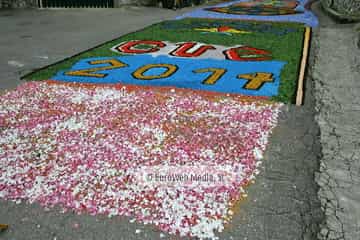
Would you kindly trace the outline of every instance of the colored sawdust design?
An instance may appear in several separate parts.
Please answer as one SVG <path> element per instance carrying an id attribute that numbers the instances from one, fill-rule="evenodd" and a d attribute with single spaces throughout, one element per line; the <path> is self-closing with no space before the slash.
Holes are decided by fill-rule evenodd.
<path id="1" fill-rule="evenodd" d="M 206 9 L 204 10 L 217 12 L 226 14 L 249 15 L 261 15 L 265 16 L 278 15 L 286 15 L 303 13 L 303 11 L 299 11 L 295 9 L 299 5 L 299 1 L 290 1 L 268 0 L 253 0 L 255 1 L 243 2 L 238 3 L 225 7 L 204 8 Z"/>
<path id="2" fill-rule="evenodd" d="M 228 26 L 219 26 L 221 27 L 211 28 L 194 28 L 195 31 L 201 31 L 201 32 L 206 34 L 207 33 L 213 33 L 229 35 L 238 34 L 249 34 L 252 32 L 240 30 L 232 28 Z"/>
<path id="3" fill-rule="evenodd" d="M 182 42 L 174 43 L 166 41 L 144 40 L 131 40 L 120 43 L 112 48 L 112 50 L 123 55 L 141 55 L 145 56 L 150 55 L 156 57 L 161 56 L 172 57 L 196 60 L 204 60 L 215 59 L 237 61 L 243 62 L 248 61 L 259 61 L 272 60 L 272 53 L 266 50 L 244 45 L 234 45 L 230 47 L 219 45 L 209 44 L 191 41 L 192 42 Z M 137 47 L 141 45 L 141 48 Z"/>
<path id="4" fill-rule="evenodd" d="M 254 0 L 250 1 L 247 1 L 239 3 L 238 4 L 239 6 L 248 7 L 256 7 L 273 8 L 279 8 L 294 9 L 299 6 L 299 1 L 295 0 L 285 0 L 287 1 L 281 0 Z"/>
<path id="5" fill-rule="evenodd" d="M 17 201 L 22 200 L 39 203 L 47 207 L 58 205 L 82 213 L 132 216 L 139 222 L 153 224 L 163 231 L 201 238 L 215 238 L 215 232 L 221 232 L 229 216 L 229 211 L 234 202 L 239 199 L 246 185 L 253 180 L 272 129 L 276 125 L 280 104 L 267 101 L 258 101 L 237 96 L 215 95 L 201 91 L 197 93 L 176 89 L 171 91 L 154 88 L 130 87 L 115 85 L 109 87 L 94 85 L 58 84 L 51 82 L 28 82 L 0 97 L 0 198 Z"/>
<path id="6" fill-rule="evenodd" d="M 311 11 L 306 9 L 305 6 L 308 0 L 291 1 L 269 0 L 256 0 L 252 1 L 244 0 L 239 0 L 219 4 L 211 7 L 206 7 L 201 9 L 197 9 L 191 12 L 181 15 L 175 19 L 194 18 L 205 18 L 228 19 L 237 19 L 252 20 L 269 21 L 294 22 L 303 23 L 311 27 L 316 27 L 318 24 L 318 19 Z"/>
<path id="7" fill-rule="evenodd" d="M 290 33 L 295 32 L 299 30 L 294 26 L 288 25 L 277 25 L 272 23 L 262 22 L 261 23 L 253 21 L 239 21 L 235 20 L 221 21 L 214 21 L 209 20 L 205 21 L 197 21 L 194 19 L 188 19 L 185 21 L 167 21 L 162 23 L 161 27 L 167 30 L 180 31 L 187 31 L 190 29 L 196 31 L 220 33 L 223 33 L 227 35 L 240 34 L 249 34 L 254 33 L 273 34 L 279 36 L 284 36 Z"/>
<path id="8" fill-rule="evenodd" d="M 256 62 L 244 62 L 240 63 L 233 61 L 227 61 L 206 59 L 195 61 L 188 59 L 171 58 L 166 56 L 161 56 L 155 57 L 148 55 L 139 55 L 135 56 L 126 56 L 114 58 L 95 58 L 82 60 L 76 64 L 69 70 L 60 72 L 50 79 L 68 82 L 95 83 L 102 83 L 113 84 L 118 83 L 151 86 L 171 86 L 181 88 L 219 92 L 226 93 L 235 93 L 253 96 L 265 96 L 270 97 L 278 95 L 278 91 L 280 80 L 280 72 L 285 63 L 276 61 Z"/>
<path id="9" fill-rule="evenodd" d="M 64 72 L 82 70 L 80 65 L 87 59 L 105 58 L 113 58 L 122 61 L 116 58 L 123 55 L 131 55 L 133 59 L 129 61 L 139 61 L 135 65 L 124 63 L 130 65 L 116 68 L 111 64 L 98 62 L 93 67 L 82 65 L 92 71 L 96 68 L 106 67 L 96 74 L 108 74 L 106 81 L 112 78 L 111 82 L 127 82 L 137 70 L 137 74 L 143 82 L 160 84 L 159 78 L 148 79 L 144 76 L 159 76 L 163 79 L 179 79 L 180 73 L 186 73 L 190 78 L 190 85 L 202 79 L 206 82 L 214 82 L 213 86 L 202 84 L 201 87 L 214 88 L 223 84 L 229 84 L 230 79 L 226 79 L 232 74 L 234 86 L 230 92 L 235 92 L 244 86 L 244 82 L 251 80 L 243 78 L 239 81 L 238 75 L 250 74 L 256 78 L 264 80 L 264 84 L 258 83 L 263 89 L 273 86 L 271 91 L 264 90 L 264 96 L 269 96 L 276 101 L 290 102 L 294 100 L 304 36 L 304 28 L 301 24 L 289 23 L 275 23 L 227 20 L 195 19 L 185 19 L 180 21 L 168 21 L 153 25 L 137 32 L 131 33 L 38 71 L 25 77 L 30 80 L 43 80 L 52 78 L 60 80 Z M 244 67 L 249 60 L 257 68 L 244 73 L 242 67 L 237 75 L 226 67 L 238 63 Z M 216 28 L 218 32 L 226 32 L 232 34 L 204 34 L 203 29 Z M 268 69 L 272 62 L 280 62 L 285 65 L 276 67 L 272 70 Z M 260 78 L 258 73 L 267 73 L 268 78 Z M 224 69 L 215 60 L 223 59 Z M 141 58 L 150 60 L 151 64 L 156 64 L 150 66 Z M 192 67 L 190 72 L 184 69 L 191 65 L 198 67 Z M 244 94 L 259 92 L 253 89 Z M 162 69 L 157 64 L 166 64 Z M 65 80 L 70 81 L 69 74 Z M 115 77 L 114 72 L 120 73 Z M 135 41 L 142 41 L 141 45 Z M 154 58 L 147 58 L 149 54 Z M 248 34 L 239 32 L 252 32 Z M 164 85 L 170 84 L 163 81 Z M 184 86 L 174 85 L 180 88 Z M 81 80 L 79 75 L 77 81 Z M 206 81 L 209 76 L 210 80 Z"/>

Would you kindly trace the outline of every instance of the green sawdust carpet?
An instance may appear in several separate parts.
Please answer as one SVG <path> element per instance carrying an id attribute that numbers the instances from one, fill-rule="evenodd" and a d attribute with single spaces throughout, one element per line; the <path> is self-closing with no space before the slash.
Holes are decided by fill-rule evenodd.
<path id="1" fill-rule="evenodd" d="M 298 77 L 303 48 L 305 27 L 301 24 L 210 19 L 182 19 L 184 20 L 166 21 L 147 27 L 142 30 L 128 34 L 84 52 L 24 76 L 25 80 L 54 80 L 66 82 L 77 82 L 99 84 L 114 84 L 118 83 L 134 85 L 159 86 L 168 86 L 251 96 L 260 96 L 283 102 L 293 102 L 295 98 Z"/>

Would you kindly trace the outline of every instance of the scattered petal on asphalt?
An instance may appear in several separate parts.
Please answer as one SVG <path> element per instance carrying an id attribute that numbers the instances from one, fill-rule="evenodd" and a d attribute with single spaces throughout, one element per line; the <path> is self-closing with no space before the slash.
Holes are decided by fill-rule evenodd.
<path id="1" fill-rule="evenodd" d="M 16 67 L 20 68 L 26 66 L 22 63 L 17 61 L 11 60 L 12 61 L 8 61 L 8 65 L 15 67 Z"/>

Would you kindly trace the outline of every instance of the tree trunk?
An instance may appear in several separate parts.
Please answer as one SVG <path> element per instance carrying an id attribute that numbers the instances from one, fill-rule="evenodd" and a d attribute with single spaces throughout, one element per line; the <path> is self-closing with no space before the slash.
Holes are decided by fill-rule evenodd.
<path id="1" fill-rule="evenodd" d="M 360 0 L 321 0 L 322 5 L 326 11 L 330 13 L 332 15 L 341 19 L 348 20 L 360 20 Z"/>

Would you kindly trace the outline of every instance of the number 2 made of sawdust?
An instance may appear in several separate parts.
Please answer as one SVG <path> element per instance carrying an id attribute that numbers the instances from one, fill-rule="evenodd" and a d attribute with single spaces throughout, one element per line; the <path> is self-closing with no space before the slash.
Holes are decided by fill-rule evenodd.
<path id="1" fill-rule="evenodd" d="M 132 75 L 135 79 L 142 80 L 153 80 L 158 79 L 167 78 L 171 76 L 177 72 L 178 68 L 176 65 L 163 63 L 164 64 L 148 64 L 141 67 L 134 71 Z M 130 66 L 116 59 L 110 59 L 106 60 L 97 60 L 88 62 L 90 65 L 109 64 L 109 66 L 97 67 L 79 70 L 71 71 L 66 72 L 65 75 L 71 76 L 82 77 L 86 77 L 105 78 L 109 73 L 96 73 L 100 71 L 119 69 Z M 237 78 L 247 80 L 243 88 L 247 90 L 259 90 L 265 83 L 269 82 L 274 82 L 273 74 L 265 72 L 254 72 L 256 73 L 245 74 L 241 74 L 237 75 Z M 215 85 L 218 80 L 228 71 L 222 68 L 203 68 L 201 69 L 193 70 L 193 73 L 211 73 L 207 78 L 202 81 L 202 84 L 207 85 Z M 146 72 L 155 68 L 162 68 L 167 69 L 160 74 L 154 75 L 145 75 Z"/>

